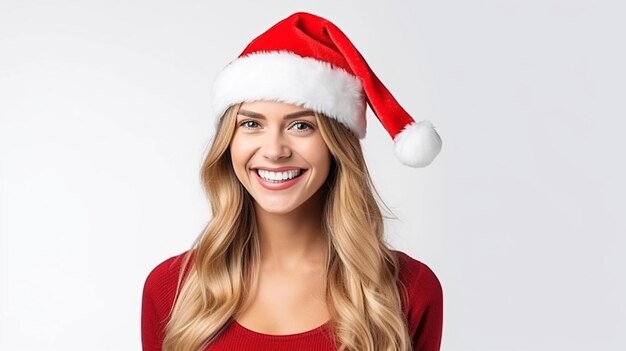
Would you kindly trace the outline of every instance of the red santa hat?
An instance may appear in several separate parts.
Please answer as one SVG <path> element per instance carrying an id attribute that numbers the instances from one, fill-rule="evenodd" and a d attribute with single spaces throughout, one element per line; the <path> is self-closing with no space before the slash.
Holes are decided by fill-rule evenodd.
<path id="1" fill-rule="evenodd" d="M 395 154 L 403 164 L 414 167 L 428 166 L 440 152 L 442 141 L 431 122 L 424 120 L 417 122 L 405 111 L 374 73 L 360 53 L 342 31 L 331 22 L 321 17 L 303 12 L 298 12 L 282 20 L 254 39 L 235 60 L 231 61 L 218 75 L 213 85 L 211 103 L 212 114 L 217 124 L 228 107 L 244 101 L 268 100 L 291 103 L 315 110 L 335 119 L 350 129 L 361 139 L 366 135 L 366 102 L 395 142 Z"/>

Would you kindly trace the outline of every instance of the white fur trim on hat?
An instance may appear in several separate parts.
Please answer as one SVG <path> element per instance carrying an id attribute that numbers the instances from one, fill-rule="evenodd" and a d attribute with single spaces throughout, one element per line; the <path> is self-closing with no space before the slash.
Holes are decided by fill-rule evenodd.
<path id="1" fill-rule="evenodd" d="M 395 153 L 402 163 L 412 167 L 424 167 L 429 165 L 440 152 L 442 145 L 441 139 L 430 121 L 424 120 L 417 123 L 412 123 L 408 125 L 394 138 L 395 146 Z"/>
<path id="2" fill-rule="evenodd" d="M 239 102 L 265 100 L 278 101 L 296 104 L 322 113 L 341 122 L 353 131 L 361 140 L 366 135 L 365 100 L 360 80 L 341 68 L 332 66 L 327 62 L 300 56 L 288 51 L 273 51 L 271 52 L 256 52 L 236 59 L 227 65 L 218 75 L 213 84 L 211 103 L 211 112 L 216 126 L 227 108 Z"/>

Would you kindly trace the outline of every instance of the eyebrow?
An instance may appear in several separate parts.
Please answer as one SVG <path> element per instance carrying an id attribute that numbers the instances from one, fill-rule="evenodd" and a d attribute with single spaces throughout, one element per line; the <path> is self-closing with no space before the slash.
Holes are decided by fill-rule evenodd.
<path id="1" fill-rule="evenodd" d="M 302 110 L 304 111 L 300 111 L 288 114 L 284 116 L 284 119 L 291 119 L 306 116 L 313 116 L 315 115 L 313 110 Z M 264 115 L 259 113 L 240 109 L 237 113 L 248 117 L 249 117 L 261 119 L 265 120 L 266 118 Z"/>

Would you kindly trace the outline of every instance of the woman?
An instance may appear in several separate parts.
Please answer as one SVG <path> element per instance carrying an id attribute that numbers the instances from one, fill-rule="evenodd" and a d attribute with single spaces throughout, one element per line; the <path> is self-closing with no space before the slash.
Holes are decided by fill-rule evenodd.
<path id="1" fill-rule="evenodd" d="M 439 350 L 442 332 L 443 297 L 440 282 L 428 266 L 399 251 L 390 249 L 384 241 L 383 219 L 358 140 L 365 136 L 365 99 L 396 142 L 396 152 L 403 163 L 420 168 L 431 163 L 441 149 L 441 139 L 428 121 L 416 123 L 396 102 L 341 31 L 328 20 L 306 13 L 297 13 L 286 18 L 255 39 L 240 56 L 221 71 L 214 85 L 212 101 L 217 130 L 202 167 L 201 178 L 212 208 L 212 218 L 190 249 L 157 265 L 145 280 L 142 310 L 142 340 L 144 350 Z"/>

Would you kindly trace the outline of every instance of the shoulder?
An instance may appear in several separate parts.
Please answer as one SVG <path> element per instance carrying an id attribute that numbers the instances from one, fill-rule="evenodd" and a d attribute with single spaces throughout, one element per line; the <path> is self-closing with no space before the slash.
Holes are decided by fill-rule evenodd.
<path id="1" fill-rule="evenodd" d="M 165 280 L 170 280 L 174 275 L 177 279 L 185 255 L 189 252 L 187 251 L 180 253 L 163 260 L 154 266 L 148 274 L 146 280 L 145 285 L 149 288 L 154 288 L 161 284 Z"/>
<path id="2" fill-rule="evenodd" d="M 174 297 L 177 289 L 177 285 L 181 270 L 185 257 L 190 252 L 188 250 L 163 260 L 154 266 L 148 274 L 145 280 L 143 290 L 144 298 L 149 298 L 160 313 L 169 312 L 169 308 L 173 303 Z"/>
<path id="3" fill-rule="evenodd" d="M 441 309 L 443 302 L 443 291 L 441 283 L 438 277 L 432 269 L 425 263 L 412 257 L 401 251 L 393 250 L 397 255 L 399 267 L 399 274 L 398 281 L 404 300 L 403 308 L 410 322 L 414 325 L 418 322 L 422 315 L 430 309 Z"/>
<path id="4" fill-rule="evenodd" d="M 141 316 L 141 334 L 143 350 L 160 350 L 164 334 L 165 326 L 169 317 L 177 289 L 179 275 L 185 256 L 189 251 L 184 252 L 170 257 L 160 262 L 150 270 L 145 280 L 143 290 Z"/>
<path id="5" fill-rule="evenodd" d="M 402 251 L 394 250 L 393 251 L 398 258 L 399 268 L 399 279 L 409 290 L 432 291 L 436 292 L 442 290 L 440 282 L 434 271 L 425 263 L 412 257 Z"/>
<path id="6" fill-rule="evenodd" d="M 189 251 L 184 251 L 168 258 L 160 262 L 153 267 L 147 276 L 146 283 L 156 283 L 173 275 L 177 275 L 180 271 L 184 257 Z"/>

